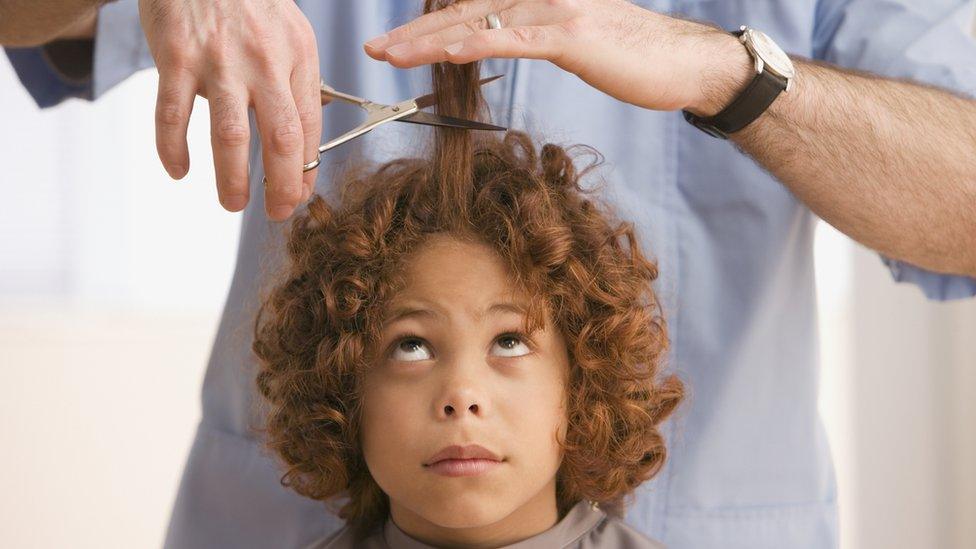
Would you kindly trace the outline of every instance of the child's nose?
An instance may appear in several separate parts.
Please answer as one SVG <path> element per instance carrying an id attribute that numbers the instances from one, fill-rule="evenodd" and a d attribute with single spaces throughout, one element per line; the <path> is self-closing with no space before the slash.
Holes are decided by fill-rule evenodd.
<path id="1" fill-rule="evenodd" d="M 444 414 L 447 416 L 451 416 L 458 412 L 453 405 L 449 404 L 444 406 Z M 473 403 L 467 406 L 468 411 L 476 415 L 479 413 L 479 407 L 477 403 Z"/>
<path id="2" fill-rule="evenodd" d="M 456 387 L 452 390 L 448 390 L 443 396 L 436 409 L 440 419 L 455 419 L 483 417 L 487 411 L 487 404 L 480 392 L 467 388 Z"/>
<path id="3" fill-rule="evenodd" d="M 488 391 L 490 386 L 488 374 L 490 370 L 478 352 L 472 350 L 474 346 L 468 345 L 468 355 L 460 352 L 444 357 L 436 370 L 441 376 L 437 378 L 438 390 L 431 403 L 433 412 L 439 420 L 454 420 L 483 418 L 492 411 Z"/>
<path id="4" fill-rule="evenodd" d="M 444 406 L 444 415 L 453 416 L 455 412 L 454 406 L 449 404 L 446 406 Z M 478 414 L 478 404 L 472 404 L 468 406 L 468 411 L 476 415 Z"/>

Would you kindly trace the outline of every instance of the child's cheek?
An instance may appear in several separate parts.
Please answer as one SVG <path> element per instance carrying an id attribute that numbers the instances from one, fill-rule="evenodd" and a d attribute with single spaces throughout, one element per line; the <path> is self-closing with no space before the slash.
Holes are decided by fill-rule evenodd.
<path id="1" fill-rule="evenodd" d="M 422 418 L 418 417 L 416 398 L 399 390 L 398 385 L 382 382 L 369 384 L 364 388 L 362 416 L 360 427 L 363 454 L 371 474 L 384 491 L 397 493 L 410 483 L 409 475 L 415 475 L 422 465 L 423 458 L 421 449 L 415 448 L 418 441 L 423 439 L 416 431 L 423 423 Z"/>

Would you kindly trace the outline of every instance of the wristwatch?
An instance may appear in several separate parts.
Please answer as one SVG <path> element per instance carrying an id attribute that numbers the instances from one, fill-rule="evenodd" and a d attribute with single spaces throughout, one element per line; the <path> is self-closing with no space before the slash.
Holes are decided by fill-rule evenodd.
<path id="1" fill-rule="evenodd" d="M 742 43 L 753 58 L 756 75 L 740 95 L 721 111 L 710 117 L 700 117 L 688 111 L 683 111 L 684 118 L 690 123 L 712 136 L 727 139 L 729 134 L 741 130 L 761 115 L 773 102 L 780 93 L 789 91 L 795 74 L 794 67 L 790 59 L 784 51 L 764 33 L 742 25 L 739 30 L 732 33 Z"/>

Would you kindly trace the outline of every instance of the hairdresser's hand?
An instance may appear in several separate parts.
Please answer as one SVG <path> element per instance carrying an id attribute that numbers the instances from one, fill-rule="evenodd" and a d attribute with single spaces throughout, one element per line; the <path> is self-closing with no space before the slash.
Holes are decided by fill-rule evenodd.
<path id="1" fill-rule="evenodd" d="M 284 220 L 312 193 L 316 170 L 303 174 L 302 166 L 316 158 L 321 132 L 321 106 L 317 44 L 310 24 L 292 0 L 256 0 L 226 2 L 210 0 L 139 0 L 141 23 L 159 72 L 159 86 L 156 111 L 156 141 L 159 157 L 170 176 L 180 180 L 190 168 L 186 134 L 194 97 L 199 94 L 210 101 L 211 135 L 218 193 L 222 205 L 229 211 L 243 210 L 249 198 L 248 173 L 249 130 L 248 106 L 255 108 L 258 131 L 262 137 L 264 166 L 268 181 L 264 192 L 267 213 L 272 220 Z"/>
<path id="2" fill-rule="evenodd" d="M 687 108 L 701 114 L 720 111 L 727 87 L 735 88 L 741 82 L 705 81 L 705 76 L 727 74 L 729 70 L 712 72 L 709 67 L 724 64 L 742 68 L 735 74 L 747 79 L 749 72 L 749 57 L 744 48 L 728 47 L 737 40 L 729 34 L 712 27 L 655 13 L 624 0 L 465 0 L 418 18 L 366 43 L 365 49 L 370 56 L 403 68 L 443 61 L 465 63 L 492 57 L 545 59 L 577 75 L 592 86 L 620 100 L 649 109 L 672 110 Z M 490 11 L 499 14 L 503 29 L 489 30 L 485 17 Z"/>

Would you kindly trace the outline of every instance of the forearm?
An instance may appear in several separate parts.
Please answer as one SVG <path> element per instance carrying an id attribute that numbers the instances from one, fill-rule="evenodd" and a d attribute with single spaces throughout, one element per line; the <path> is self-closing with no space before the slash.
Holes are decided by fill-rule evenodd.
<path id="1" fill-rule="evenodd" d="M 731 139 L 785 185 L 817 215 L 857 241 L 888 256 L 935 271 L 976 276 L 976 102 L 936 88 L 859 73 L 794 58 L 798 75 L 790 92 L 781 94 L 766 113 Z M 714 100 L 727 102 L 748 75 L 749 56 L 743 50 L 738 64 L 733 64 L 719 84 L 711 85 Z"/>
<path id="2" fill-rule="evenodd" d="M 77 38 L 93 36 L 98 7 L 107 0 L 0 0 L 0 45 L 23 47 L 41 45 L 60 38 Z"/>

